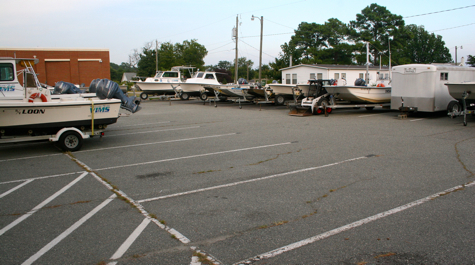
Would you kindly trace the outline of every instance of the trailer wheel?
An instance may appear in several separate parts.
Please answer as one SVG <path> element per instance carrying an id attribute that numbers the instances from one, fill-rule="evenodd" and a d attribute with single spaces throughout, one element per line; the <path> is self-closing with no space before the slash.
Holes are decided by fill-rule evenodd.
<path id="1" fill-rule="evenodd" d="M 284 96 L 280 95 L 276 95 L 274 100 L 275 102 L 274 104 L 279 106 L 284 105 L 285 101 L 285 100 Z"/>
<path id="2" fill-rule="evenodd" d="M 450 102 L 449 103 L 447 109 L 448 116 L 449 114 L 451 118 L 455 118 L 455 113 L 457 113 L 461 111 L 461 106 L 459 102 L 454 100 Z"/>
<path id="3" fill-rule="evenodd" d="M 181 93 L 180 96 L 181 99 L 184 100 L 189 100 L 190 97 L 188 93 Z"/>
<path id="4" fill-rule="evenodd" d="M 373 107 L 366 107 L 366 110 L 371 111 L 375 108 Z"/>
<path id="5" fill-rule="evenodd" d="M 205 93 L 201 93 L 200 95 L 200 99 L 204 101 L 206 101 L 208 99 L 208 95 Z"/>
<path id="6" fill-rule="evenodd" d="M 77 132 L 73 131 L 69 131 L 63 133 L 60 138 L 59 141 L 60 146 L 63 151 L 72 151 L 70 152 L 78 151 L 82 146 L 82 142 L 83 140 L 81 136 Z"/>
<path id="7" fill-rule="evenodd" d="M 148 94 L 144 92 L 143 91 L 140 95 L 140 97 L 143 101 L 144 100 L 148 99 Z"/>

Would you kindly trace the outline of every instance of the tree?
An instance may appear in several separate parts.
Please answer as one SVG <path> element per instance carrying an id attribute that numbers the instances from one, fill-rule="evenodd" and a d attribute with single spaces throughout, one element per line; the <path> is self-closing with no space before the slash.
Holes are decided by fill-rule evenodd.
<path id="1" fill-rule="evenodd" d="M 158 70 L 170 70 L 173 66 L 188 65 L 200 68 L 204 66 L 204 58 L 207 54 L 207 51 L 205 47 L 194 40 L 188 41 L 186 40 L 182 43 L 173 44 L 169 42 L 161 43 L 160 48 L 154 47 L 152 42 L 146 44 L 140 55 L 140 60 L 138 63 L 138 76 L 153 76 L 157 69 L 156 65 L 157 63 L 156 58 L 158 58 Z"/>
<path id="2" fill-rule="evenodd" d="M 469 55 L 468 54 L 467 63 L 467 64 L 473 67 L 475 67 L 475 56 Z"/>
<path id="3" fill-rule="evenodd" d="M 374 60 L 374 64 L 377 64 L 381 55 L 387 54 L 389 47 L 388 43 L 392 38 L 391 45 L 391 49 L 395 48 L 396 49 L 402 47 L 403 40 L 407 37 L 404 33 L 404 27 L 405 23 L 402 16 L 393 14 L 384 7 L 373 3 L 362 10 L 361 13 L 356 15 L 356 20 L 349 23 L 349 32 L 352 39 L 357 42 L 370 42 L 370 52 L 373 56 Z"/>
<path id="4" fill-rule="evenodd" d="M 435 35 L 434 33 L 430 33 L 425 30 L 423 26 L 419 26 L 413 24 L 406 26 L 406 30 L 410 37 L 408 38 L 404 47 L 401 51 L 401 56 L 407 58 L 412 63 L 419 63 L 423 64 L 434 63 L 448 63 L 452 61 L 452 58 L 449 49 L 445 45 L 445 43 L 440 35 Z"/>
<path id="5" fill-rule="evenodd" d="M 110 65 L 111 80 L 112 80 L 119 83 L 121 80 L 124 72 L 136 72 L 137 70 L 136 68 L 132 66 L 128 63 L 122 62 L 121 65 L 117 65 L 117 64 L 111 62 Z"/>

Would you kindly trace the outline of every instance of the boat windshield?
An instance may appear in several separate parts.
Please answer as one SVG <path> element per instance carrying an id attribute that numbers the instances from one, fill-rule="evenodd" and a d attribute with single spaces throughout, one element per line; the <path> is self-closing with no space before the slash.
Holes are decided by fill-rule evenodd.
<path id="1" fill-rule="evenodd" d="M 9 63 L 0 63 L 0 81 L 13 81 L 14 79 L 14 73 L 13 64 Z"/>
<path id="2" fill-rule="evenodd" d="M 168 77 L 177 78 L 179 75 L 179 73 L 177 72 L 163 72 L 162 77 Z"/>
<path id="3" fill-rule="evenodd" d="M 158 71 L 154 77 L 157 78 L 161 77 L 161 76 L 163 72 L 162 71 Z"/>
<path id="4" fill-rule="evenodd" d="M 198 72 L 192 77 L 195 78 L 203 78 L 204 73 L 202 72 Z"/>

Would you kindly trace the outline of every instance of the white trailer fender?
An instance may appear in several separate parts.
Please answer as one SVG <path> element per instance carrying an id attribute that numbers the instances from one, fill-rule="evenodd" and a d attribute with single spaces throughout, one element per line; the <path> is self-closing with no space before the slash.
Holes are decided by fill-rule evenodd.
<path id="1" fill-rule="evenodd" d="M 52 135 L 49 139 L 49 141 L 54 142 L 60 141 L 59 140 L 60 138 L 63 133 L 70 131 L 74 131 L 78 133 L 82 138 L 83 139 L 90 138 L 90 135 L 86 134 L 85 134 L 80 130 L 76 128 L 72 127 L 67 127 L 59 130 L 56 134 L 57 135 Z"/>

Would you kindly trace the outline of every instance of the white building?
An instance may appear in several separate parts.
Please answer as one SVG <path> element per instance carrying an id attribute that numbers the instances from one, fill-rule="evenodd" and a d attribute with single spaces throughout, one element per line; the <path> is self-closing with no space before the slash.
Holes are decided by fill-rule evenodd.
<path id="1" fill-rule="evenodd" d="M 333 79 L 337 80 L 338 85 L 354 85 L 355 80 L 359 78 L 366 80 L 366 66 L 354 65 L 326 65 L 322 64 L 318 65 L 301 64 L 298 65 L 280 69 L 282 72 L 282 84 L 295 84 L 306 83 L 311 79 Z M 375 85 L 382 83 L 385 85 L 389 85 L 390 76 L 388 67 L 384 67 L 368 66 L 369 80 L 368 85 Z"/>
<path id="2" fill-rule="evenodd" d="M 135 77 L 136 77 L 136 73 L 130 72 L 124 72 L 122 77 L 121 82 L 127 81 L 125 82 L 131 82 L 134 76 Z"/>

